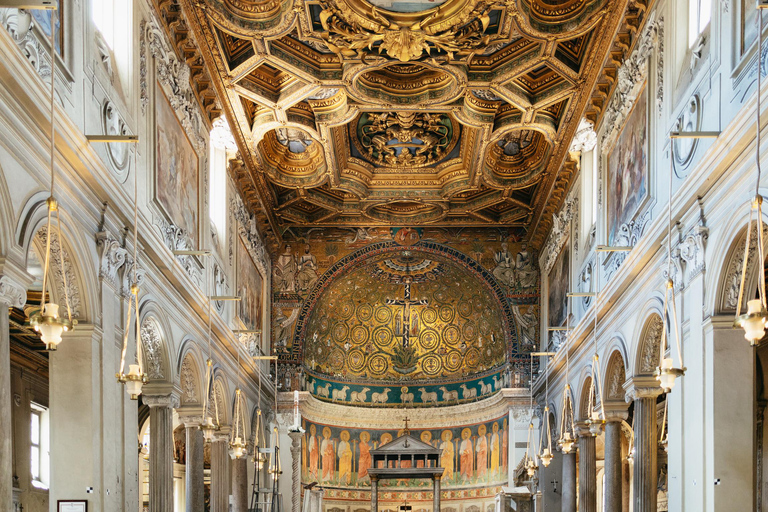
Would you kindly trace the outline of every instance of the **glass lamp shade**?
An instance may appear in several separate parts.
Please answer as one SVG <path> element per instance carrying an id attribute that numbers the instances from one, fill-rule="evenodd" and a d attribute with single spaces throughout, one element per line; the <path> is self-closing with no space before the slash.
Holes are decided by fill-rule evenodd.
<path id="1" fill-rule="evenodd" d="M 246 445 L 240 436 L 237 436 L 230 444 L 230 448 L 229 452 L 232 459 L 239 459 L 243 457 L 246 453 Z"/>
<path id="2" fill-rule="evenodd" d="M 549 448 L 545 448 L 539 458 L 541 459 L 542 465 L 547 468 L 550 464 L 553 458 L 553 454 L 551 452 Z"/>
<path id="3" fill-rule="evenodd" d="M 768 315 L 762 306 L 761 299 L 754 299 L 747 302 L 747 313 L 740 316 L 737 322 L 744 329 L 745 333 L 744 337 L 753 345 L 756 345 L 765 334 L 765 326 Z"/>
<path id="4" fill-rule="evenodd" d="M 563 453 L 567 454 L 571 452 L 574 444 L 574 440 L 570 433 L 566 431 L 562 436 L 560 440 L 560 445 Z"/>
<path id="5" fill-rule="evenodd" d="M 126 390 L 132 400 L 137 400 L 142 391 L 145 376 L 143 375 L 138 364 L 133 364 L 129 366 L 129 373 L 125 376 Z"/>
<path id="6" fill-rule="evenodd" d="M 671 391 L 675 384 L 676 377 L 673 372 L 668 371 L 673 368 L 673 362 L 672 358 L 663 358 L 662 365 L 658 377 L 660 383 L 662 388 L 667 392 Z"/>
<path id="7" fill-rule="evenodd" d="M 51 351 L 55 351 L 58 345 L 62 340 L 62 333 L 71 329 L 71 324 L 67 321 L 59 317 L 59 305 L 52 303 L 46 303 L 41 311 L 32 315 L 30 319 L 30 323 L 35 330 L 41 334 L 42 341 L 46 344 L 46 350 Z"/>
<path id="8" fill-rule="evenodd" d="M 213 418 L 209 416 L 206 416 L 203 422 L 200 427 L 203 433 L 204 441 L 207 442 L 212 442 L 216 428 L 216 426 L 213 421 Z"/>
<path id="9" fill-rule="evenodd" d="M 530 458 L 529 458 L 527 462 L 526 467 L 527 473 L 529 477 L 534 477 L 535 473 L 538 468 L 536 464 L 534 459 Z"/>

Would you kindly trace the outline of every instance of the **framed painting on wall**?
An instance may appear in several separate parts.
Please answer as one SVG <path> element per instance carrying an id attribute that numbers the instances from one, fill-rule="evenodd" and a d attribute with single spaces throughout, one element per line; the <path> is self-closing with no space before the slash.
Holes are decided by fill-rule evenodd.
<path id="1" fill-rule="evenodd" d="M 199 158 L 183 127 L 178 120 L 173 108 L 159 83 L 156 83 L 155 110 L 157 131 L 156 138 L 156 198 L 171 222 L 185 231 L 189 237 L 193 247 L 198 247 L 199 229 Z"/>
<path id="2" fill-rule="evenodd" d="M 239 317 L 245 329 L 252 330 L 262 330 L 263 294 L 263 279 L 256 266 L 242 238 L 239 237 L 237 256 L 237 294 L 240 298 L 238 309 Z"/>
<path id="3" fill-rule="evenodd" d="M 607 212 L 608 244 L 613 245 L 621 226 L 632 221 L 648 197 L 649 181 L 648 158 L 648 112 L 647 87 L 643 87 L 633 107 L 626 119 L 625 124 L 614 145 L 608 154 L 607 165 Z"/>
<path id="4" fill-rule="evenodd" d="M 566 241 L 557 258 L 554 265 L 550 271 L 548 278 L 548 325 L 551 327 L 559 327 L 565 322 L 567 313 L 567 299 L 570 262 L 570 242 Z"/>

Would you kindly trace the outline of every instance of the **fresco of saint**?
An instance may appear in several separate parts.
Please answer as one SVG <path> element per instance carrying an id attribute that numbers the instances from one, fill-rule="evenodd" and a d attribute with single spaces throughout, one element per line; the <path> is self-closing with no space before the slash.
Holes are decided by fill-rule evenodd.
<path id="1" fill-rule="evenodd" d="M 327 482 L 333 479 L 335 471 L 335 462 L 336 457 L 333 440 L 331 438 L 331 431 L 329 427 L 325 427 L 323 430 L 323 439 L 321 444 L 322 468 L 322 480 Z"/>
<path id="2" fill-rule="evenodd" d="M 368 470 L 371 466 L 371 456 L 370 452 L 371 446 L 369 445 L 370 437 L 370 433 L 366 431 L 360 432 L 360 442 L 359 446 L 360 452 L 358 466 L 358 482 L 359 482 L 368 477 Z"/>
<path id="3" fill-rule="evenodd" d="M 492 433 L 490 442 L 491 448 L 491 459 L 490 466 L 492 474 L 496 474 L 499 470 L 500 454 L 499 429 L 498 422 L 495 422 L 492 427 Z"/>
<path id="4" fill-rule="evenodd" d="M 350 436 L 349 431 L 345 430 L 340 433 L 340 441 L 337 450 L 339 461 L 339 483 L 349 484 L 351 480 L 352 468 L 352 459 L 353 455 L 350 443 L 349 442 Z"/>
<path id="5" fill-rule="evenodd" d="M 463 479 L 470 480 L 473 475 L 474 456 L 471 435 L 471 430 L 468 428 L 463 428 L 461 435 L 462 441 L 459 448 L 460 464 L 460 472 Z"/>
<path id="6" fill-rule="evenodd" d="M 441 437 L 442 442 L 439 447 L 442 451 L 441 458 L 441 466 L 445 469 L 442 478 L 444 480 L 448 480 L 453 478 L 454 472 L 454 447 L 452 439 L 453 435 L 450 430 L 443 430 Z"/>
<path id="7" fill-rule="evenodd" d="M 476 445 L 477 462 L 476 466 L 477 470 L 477 478 L 487 477 L 488 463 L 488 445 L 486 436 L 487 430 L 485 425 L 480 425 L 478 429 L 478 439 Z"/>
<path id="8" fill-rule="evenodd" d="M 308 441 L 309 463 L 309 474 L 312 479 L 316 481 L 318 480 L 318 467 L 319 457 L 318 440 L 316 432 L 316 427 L 314 424 L 310 426 L 310 435 Z"/>

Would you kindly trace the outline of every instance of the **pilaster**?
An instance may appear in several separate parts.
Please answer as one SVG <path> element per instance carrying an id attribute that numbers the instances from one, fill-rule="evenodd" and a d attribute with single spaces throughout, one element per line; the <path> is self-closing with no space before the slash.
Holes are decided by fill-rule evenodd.
<path id="1" fill-rule="evenodd" d="M 0 432 L 4 433 L 0 437 L 0 504 L 11 504 L 13 499 L 13 471 L 12 467 L 13 453 L 12 423 L 11 404 L 12 399 L 10 361 L 9 308 L 14 307 L 22 308 L 26 302 L 26 291 L 24 285 L 3 274 L 0 278 L 0 323 Z"/>

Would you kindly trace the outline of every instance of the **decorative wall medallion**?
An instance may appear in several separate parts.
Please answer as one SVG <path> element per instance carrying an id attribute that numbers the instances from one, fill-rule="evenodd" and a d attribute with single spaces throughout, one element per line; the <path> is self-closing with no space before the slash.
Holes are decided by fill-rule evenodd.
<path id="1" fill-rule="evenodd" d="M 678 138 L 673 140 L 674 154 L 674 167 L 675 173 L 678 178 L 683 178 L 688 167 L 692 160 L 698 145 L 699 139 L 695 138 Z M 688 102 L 678 118 L 675 127 L 676 131 L 685 132 L 699 131 L 701 126 L 701 103 L 698 95 L 694 95 Z"/>
<path id="2" fill-rule="evenodd" d="M 111 163 L 120 182 L 124 183 L 127 178 L 130 171 L 130 162 L 132 153 L 135 149 L 134 145 L 122 143 L 107 143 L 107 152 Z M 119 136 L 128 135 L 128 130 L 126 125 L 119 113 L 115 105 L 111 101 L 107 100 L 103 105 L 101 114 L 102 120 L 102 130 L 105 135 L 117 135 Z"/>

